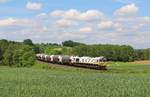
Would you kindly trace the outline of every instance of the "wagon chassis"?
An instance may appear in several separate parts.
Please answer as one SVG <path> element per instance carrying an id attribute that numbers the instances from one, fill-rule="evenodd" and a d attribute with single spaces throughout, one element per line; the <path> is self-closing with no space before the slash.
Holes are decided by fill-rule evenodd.
<path id="1" fill-rule="evenodd" d="M 106 63 L 104 62 L 100 63 L 99 62 L 99 66 L 98 64 L 91 64 L 85 63 L 87 64 L 83 63 L 58 63 L 60 62 L 57 63 L 48 61 L 44 61 L 39 59 L 37 60 L 48 63 L 61 65 L 68 66 L 76 67 L 85 68 L 99 70 L 107 70 L 106 65 Z M 100 64 L 102 64 L 101 66 Z"/>

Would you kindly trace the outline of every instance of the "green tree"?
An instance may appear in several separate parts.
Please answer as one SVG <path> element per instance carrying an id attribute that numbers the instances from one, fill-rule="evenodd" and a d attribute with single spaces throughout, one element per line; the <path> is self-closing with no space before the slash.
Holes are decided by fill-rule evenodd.
<path id="1" fill-rule="evenodd" d="M 83 43 L 75 42 L 71 40 L 66 41 L 62 42 L 62 45 L 65 46 L 69 47 L 73 47 L 81 45 L 85 45 Z"/>
<path id="2" fill-rule="evenodd" d="M 1 49 L 0 50 L 0 65 L 2 65 L 2 60 L 3 56 L 2 58 L 3 55 Z"/>
<path id="3" fill-rule="evenodd" d="M 28 67 L 33 65 L 35 61 L 35 55 L 34 46 L 23 44 L 25 43 L 15 42 L 11 41 L 7 42 L 7 47 L 6 45 L 6 41 L 0 41 L 0 44 L 1 44 L 5 47 L 3 47 L 0 45 L 0 54 L 2 51 L 2 55 L 0 56 L 1 62 L 2 65 L 15 66 L 19 67 L 24 66 L 24 67 L 26 66 Z M 26 57 L 27 55 L 27 59 Z"/>
<path id="4" fill-rule="evenodd" d="M 33 51 L 28 51 L 30 52 L 25 52 L 22 57 L 22 66 L 25 67 L 29 67 L 34 65 L 35 61 L 35 56 Z"/>
<path id="5" fill-rule="evenodd" d="M 74 51 L 76 55 L 83 56 L 89 56 L 94 57 L 105 56 L 108 60 L 113 61 L 133 61 L 134 50 L 131 46 L 121 45 L 123 46 L 117 45 L 103 45 L 99 44 L 101 45 L 83 45 L 77 46 L 73 48 L 73 53 Z"/>
<path id="6" fill-rule="evenodd" d="M 24 44 L 32 46 L 34 45 L 31 39 L 25 39 L 23 42 Z"/>
<path id="7" fill-rule="evenodd" d="M 0 40 L 0 64 L 2 64 L 3 56 L 3 55 L 7 49 L 9 45 L 8 41 L 4 39 Z"/>
<path id="8" fill-rule="evenodd" d="M 22 60 L 23 50 L 21 49 L 17 50 L 15 50 L 13 56 L 13 62 L 16 67 L 21 67 L 22 65 Z"/>
<path id="9" fill-rule="evenodd" d="M 4 64 L 9 66 L 13 66 L 13 59 L 12 55 L 13 57 L 13 52 L 11 47 L 9 47 L 5 52 L 3 56 L 4 57 L 3 62 Z"/>

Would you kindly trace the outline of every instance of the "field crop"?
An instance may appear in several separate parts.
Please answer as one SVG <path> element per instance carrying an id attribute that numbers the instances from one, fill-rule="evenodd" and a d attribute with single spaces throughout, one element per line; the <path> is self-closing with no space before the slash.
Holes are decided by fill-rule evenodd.
<path id="1" fill-rule="evenodd" d="M 55 66 L 50 67 L 47 69 L 23 68 L 18 68 L 0 67 L 0 97 L 150 97 L 150 65 L 140 65 L 136 64 L 120 63 L 115 63 L 111 62 L 113 63 L 109 63 L 108 71 L 100 71 L 84 69 L 69 67 L 68 68 Z"/>
<path id="2" fill-rule="evenodd" d="M 148 60 L 143 60 L 145 61 L 141 61 L 129 62 L 132 64 L 143 64 L 141 65 L 145 64 L 150 65 L 150 61 Z"/>

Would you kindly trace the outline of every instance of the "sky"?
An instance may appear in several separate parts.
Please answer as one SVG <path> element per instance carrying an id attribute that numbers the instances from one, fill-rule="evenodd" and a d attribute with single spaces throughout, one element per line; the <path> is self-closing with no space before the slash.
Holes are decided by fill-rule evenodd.
<path id="1" fill-rule="evenodd" d="M 42 42 L 47 43 L 47 42 L 51 43 L 61 43 L 62 41 L 69 40 L 91 44 L 111 44 L 130 45 L 136 48 L 150 48 L 150 0 L 0 0 L 0 39 L 5 39 L 18 41 L 22 41 L 29 38 L 33 40 L 33 42 L 40 43 Z"/>

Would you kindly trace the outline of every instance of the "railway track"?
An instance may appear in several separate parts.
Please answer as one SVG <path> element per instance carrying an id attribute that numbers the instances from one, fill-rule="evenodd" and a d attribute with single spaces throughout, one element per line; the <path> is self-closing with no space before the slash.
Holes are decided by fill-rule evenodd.
<path id="1" fill-rule="evenodd" d="M 49 63 L 55 65 L 64 66 L 75 67 L 84 68 L 98 70 L 107 70 L 107 66 L 106 65 L 102 65 L 90 64 L 62 64 L 58 63 L 46 62 L 41 60 L 37 60 L 45 63 Z"/>

